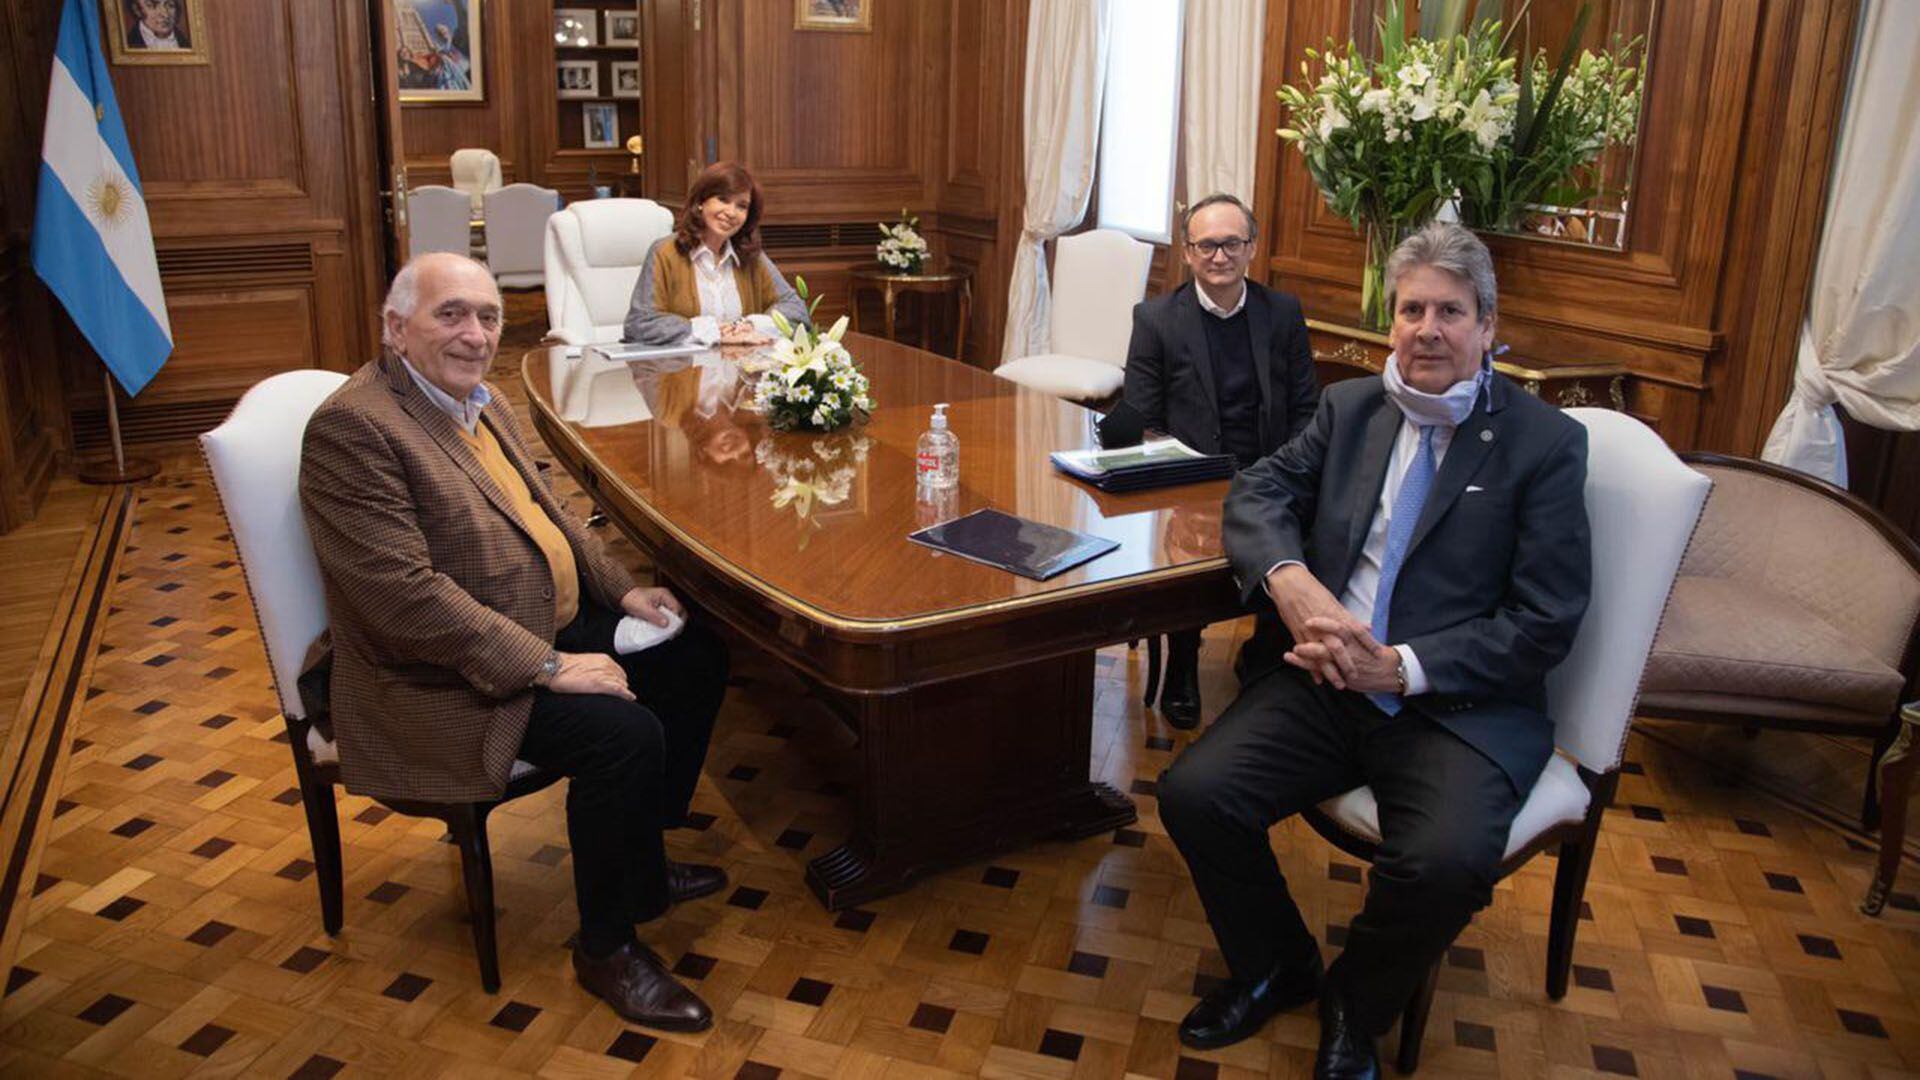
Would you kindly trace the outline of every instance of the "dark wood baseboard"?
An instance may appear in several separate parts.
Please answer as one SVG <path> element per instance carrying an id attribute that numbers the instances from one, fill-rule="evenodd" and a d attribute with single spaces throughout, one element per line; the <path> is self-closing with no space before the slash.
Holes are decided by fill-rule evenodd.
<path id="1" fill-rule="evenodd" d="M 71 740 L 70 732 L 88 687 L 117 572 L 138 501 L 133 488 L 121 486 L 100 500 L 101 515 L 82 536 L 30 681 L 0 755 L 0 853 L 4 853 L 4 871 L 0 875 L 0 972 L 12 968 L 57 795 L 63 781 Z"/>

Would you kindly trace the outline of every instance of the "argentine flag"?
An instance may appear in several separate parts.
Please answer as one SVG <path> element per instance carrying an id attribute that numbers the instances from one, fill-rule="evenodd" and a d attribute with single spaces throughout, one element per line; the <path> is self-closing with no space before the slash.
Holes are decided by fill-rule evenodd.
<path id="1" fill-rule="evenodd" d="M 58 35 L 50 85 L 32 247 L 33 266 L 129 395 L 139 394 L 174 349 L 164 302 L 151 228 L 130 146 L 102 52 L 97 0 L 66 0 Z"/>

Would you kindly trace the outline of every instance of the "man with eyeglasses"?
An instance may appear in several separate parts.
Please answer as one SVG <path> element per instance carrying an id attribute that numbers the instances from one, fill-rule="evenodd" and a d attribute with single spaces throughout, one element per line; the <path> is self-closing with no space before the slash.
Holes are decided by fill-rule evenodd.
<path id="1" fill-rule="evenodd" d="M 1143 416 L 1146 428 L 1169 434 L 1203 453 L 1230 453 L 1243 469 L 1285 444 L 1313 418 L 1319 395 L 1304 318 L 1298 299 L 1246 279 L 1258 229 L 1251 210 L 1233 194 L 1215 193 L 1197 201 L 1187 213 L 1182 226 L 1183 254 L 1193 279 L 1170 294 L 1137 304 L 1125 372 L 1124 401 Z M 1170 634 L 1168 666 L 1160 707 L 1169 724 L 1185 730 L 1197 726 L 1201 707 L 1197 676 L 1200 630 Z"/>

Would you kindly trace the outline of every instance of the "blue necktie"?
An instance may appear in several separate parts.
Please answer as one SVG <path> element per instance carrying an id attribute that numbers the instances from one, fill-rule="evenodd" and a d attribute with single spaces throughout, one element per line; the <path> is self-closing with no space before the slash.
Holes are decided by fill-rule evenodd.
<path id="1" fill-rule="evenodd" d="M 1389 614 L 1392 596 L 1409 545 L 1435 478 L 1436 470 L 1433 447 L 1434 426 L 1419 426 L 1421 442 L 1414 460 L 1408 469 L 1393 504 L 1387 535 L 1387 542 L 1375 595 L 1370 630 L 1375 640 L 1383 645 L 1388 643 Z M 1396 715 L 1402 707 L 1400 695 L 1389 692 L 1374 692 L 1366 696 L 1387 715 Z"/>

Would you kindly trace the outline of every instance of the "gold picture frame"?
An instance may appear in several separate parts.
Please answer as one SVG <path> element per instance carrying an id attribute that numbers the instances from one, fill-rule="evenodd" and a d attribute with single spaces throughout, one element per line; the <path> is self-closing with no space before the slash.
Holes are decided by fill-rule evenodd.
<path id="1" fill-rule="evenodd" d="M 867 33 L 872 32 L 872 7 L 875 0 L 795 0 L 795 29 L 825 31 Z"/>
<path id="2" fill-rule="evenodd" d="M 100 0 L 103 30 L 112 64 L 119 65 L 207 65 L 211 62 L 203 0 Z"/>
<path id="3" fill-rule="evenodd" d="M 405 104 L 472 103 L 485 101 L 482 0 L 455 0 L 451 5 L 422 3 L 417 0 L 392 0 L 396 39 L 392 44 L 400 101 Z M 449 10 L 455 15 L 452 22 L 442 21 Z"/>

